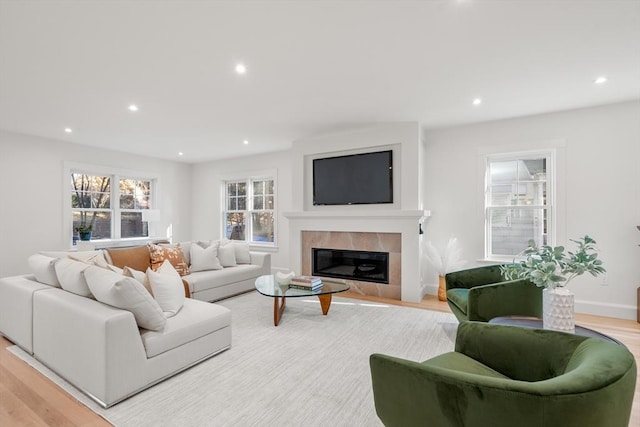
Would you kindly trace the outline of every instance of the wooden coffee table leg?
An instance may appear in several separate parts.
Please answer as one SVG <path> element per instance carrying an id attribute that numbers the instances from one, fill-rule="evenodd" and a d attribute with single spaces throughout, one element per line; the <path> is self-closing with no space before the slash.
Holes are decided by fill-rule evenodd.
<path id="1" fill-rule="evenodd" d="M 330 307 L 332 298 L 332 294 L 325 294 L 321 295 L 318 295 L 320 302 L 323 314 L 323 315 L 327 315 L 328 312 Z"/>
<path id="2" fill-rule="evenodd" d="M 285 297 L 274 297 L 274 326 L 278 326 L 280 320 L 286 304 L 286 301 Z"/>

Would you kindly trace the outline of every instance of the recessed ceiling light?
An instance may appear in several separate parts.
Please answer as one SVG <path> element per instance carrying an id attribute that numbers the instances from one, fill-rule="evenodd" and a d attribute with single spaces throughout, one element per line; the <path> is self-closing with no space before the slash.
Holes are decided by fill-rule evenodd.
<path id="1" fill-rule="evenodd" d="M 602 84 L 606 82 L 607 82 L 608 79 L 606 77 L 602 76 L 598 77 L 594 80 L 595 85 L 596 84 Z"/>
<path id="2" fill-rule="evenodd" d="M 67 127 L 63 130 L 67 133 L 72 133 L 73 131 L 71 128 Z"/>
<path id="3" fill-rule="evenodd" d="M 473 103 L 474 106 L 477 106 L 481 104 L 482 103 L 482 99 L 478 98 L 475 98 L 472 103 Z"/>
<path id="4" fill-rule="evenodd" d="M 182 152 L 178 152 L 178 156 L 183 156 L 184 153 Z"/>
<path id="5" fill-rule="evenodd" d="M 137 105 L 133 104 L 129 105 L 128 108 L 129 110 L 134 112 L 139 110 L 139 107 Z"/>
<path id="6" fill-rule="evenodd" d="M 238 63 L 237 65 L 236 63 L 235 70 L 237 74 L 239 74 L 243 75 L 244 74 L 247 72 L 246 66 L 244 64 L 240 63 Z"/>
<path id="7" fill-rule="evenodd" d="M 249 143 L 249 141 L 248 140 L 244 140 L 243 143 L 244 145 L 248 145 Z"/>

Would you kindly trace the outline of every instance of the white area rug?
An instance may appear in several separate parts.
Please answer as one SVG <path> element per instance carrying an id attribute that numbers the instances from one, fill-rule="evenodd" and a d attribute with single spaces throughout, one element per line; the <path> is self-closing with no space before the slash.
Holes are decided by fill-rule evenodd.
<path id="1" fill-rule="evenodd" d="M 219 302 L 232 310 L 233 343 L 231 349 L 108 409 L 101 408 L 14 345 L 9 349 L 58 384 L 84 404 L 116 426 L 306 426 L 381 426 L 374 409 L 368 357 L 375 352 L 421 361 L 453 349 L 458 322 L 452 314 L 402 307 L 367 303 L 359 300 L 334 297 L 329 314 L 323 317 L 317 298 L 290 298 L 279 327 L 273 327 L 273 300 L 254 292 Z"/>

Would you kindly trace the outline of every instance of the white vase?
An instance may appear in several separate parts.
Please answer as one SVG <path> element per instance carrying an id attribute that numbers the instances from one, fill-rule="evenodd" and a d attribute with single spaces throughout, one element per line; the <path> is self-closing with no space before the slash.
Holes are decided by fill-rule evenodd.
<path id="1" fill-rule="evenodd" d="M 285 273 L 280 272 L 276 272 L 275 277 L 276 282 L 280 285 L 284 286 L 289 285 L 289 284 L 291 280 L 295 275 L 295 274 L 292 270 L 291 272 Z"/>
<path id="2" fill-rule="evenodd" d="M 543 328 L 570 333 L 575 333 L 574 298 L 574 294 L 569 290 L 565 288 L 557 288 L 553 289 L 545 288 L 543 291 Z"/>

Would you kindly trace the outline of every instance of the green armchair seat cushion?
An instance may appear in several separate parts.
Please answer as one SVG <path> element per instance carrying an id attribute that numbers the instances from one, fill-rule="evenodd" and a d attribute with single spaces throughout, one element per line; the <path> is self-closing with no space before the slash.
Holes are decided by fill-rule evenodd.
<path id="1" fill-rule="evenodd" d="M 473 322 L 462 322 L 459 327 L 454 352 L 447 353 L 421 363 L 381 354 L 371 354 L 370 363 L 376 412 L 386 427 L 439 426 L 464 426 L 468 427 L 501 426 L 626 427 L 629 421 L 636 380 L 636 366 L 634 357 L 625 347 L 596 338 L 590 338 L 552 331 Z"/>
<path id="2" fill-rule="evenodd" d="M 445 276 L 447 301 L 451 310 L 459 321 L 471 320 L 487 322 L 493 318 L 501 316 L 513 315 L 542 317 L 542 289 L 529 281 L 523 279 L 507 281 L 502 277 L 499 264 L 490 266 L 480 267 L 449 273 Z"/>

